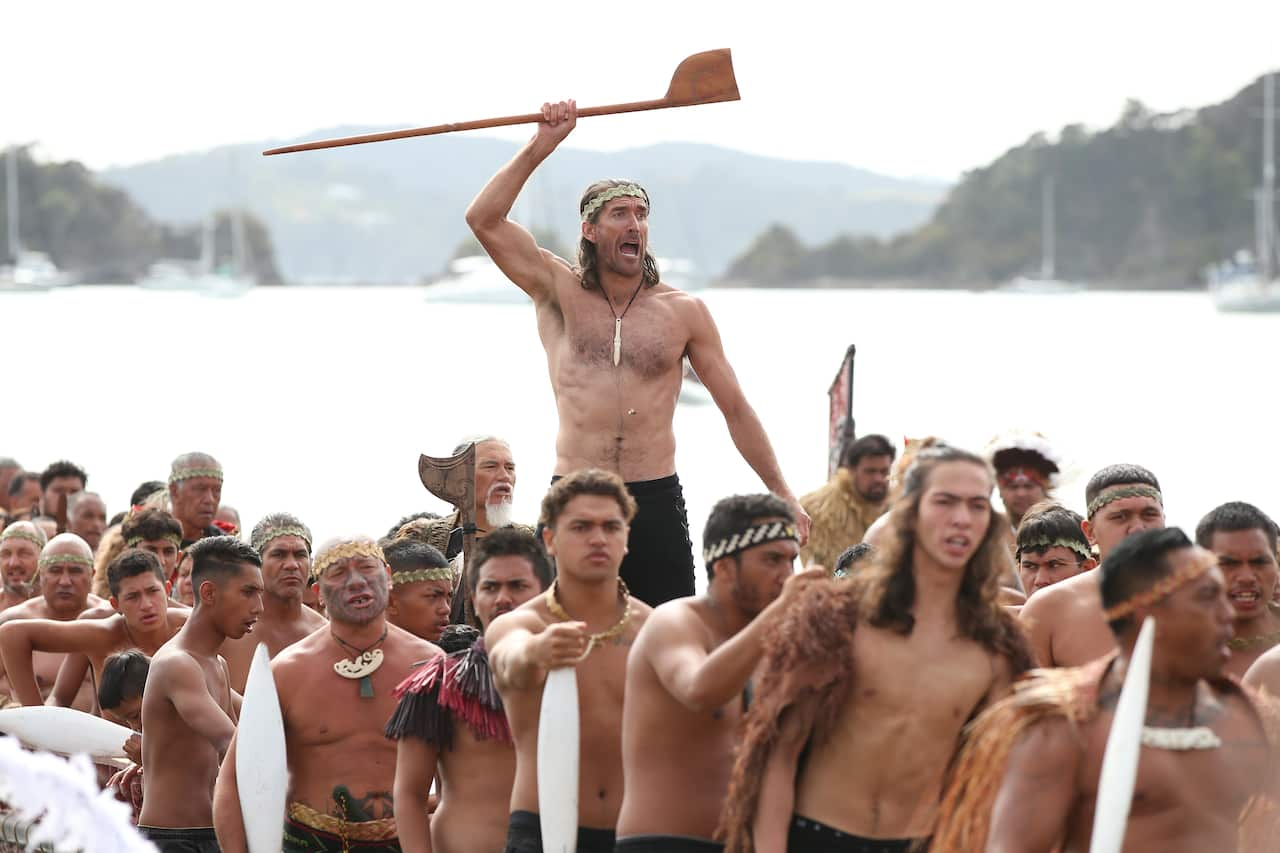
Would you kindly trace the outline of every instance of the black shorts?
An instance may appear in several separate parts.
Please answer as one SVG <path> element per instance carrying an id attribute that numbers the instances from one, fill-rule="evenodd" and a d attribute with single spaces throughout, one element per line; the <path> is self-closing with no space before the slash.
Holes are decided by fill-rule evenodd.
<path id="1" fill-rule="evenodd" d="M 156 846 L 161 853 L 221 853 L 213 827 L 201 828 L 169 828 L 138 825 L 139 832 Z"/>
<path id="2" fill-rule="evenodd" d="M 695 595 L 694 562 L 686 508 L 678 475 L 673 475 L 655 480 L 626 483 L 626 487 L 637 503 L 637 513 L 631 524 L 627 551 L 620 568 L 620 574 L 633 596 L 654 607 L 668 600 Z M 561 477 L 552 477 L 553 483 Z"/>
<path id="3" fill-rule="evenodd" d="M 919 842 L 915 839 L 874 839 L 861 837 L 838 830 L 816 821 L 798 815 L 793 817 L 788 836 L 787 849 L 788 853 L 871 853 L 903 853 L 926 849 L 928 842 Z"/>
<path id="4" fill-rule="evenodd" d="M 543 853 L 539 815 L 526 811 L 513 811 L 510 816 L 506 845 L 502 853 Z M 611 829 L 596 829 L 579 827 L 576 845 L 576 853 L 613 853 L 615 846 L 615 832 Z"/>
<path id="5" fill-rule="evenodd" d="M 722 853 L 724 847 L 722 843 L 694 837 L 658 835 L 639 835 L 618 839 L 615 849 L 616 853 Z"/>

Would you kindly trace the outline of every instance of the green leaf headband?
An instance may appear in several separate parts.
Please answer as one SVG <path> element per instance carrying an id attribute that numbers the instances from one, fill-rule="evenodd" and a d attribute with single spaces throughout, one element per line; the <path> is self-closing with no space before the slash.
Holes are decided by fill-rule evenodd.
<path id="1" fill-rule="evenodd" d="M 391 576 L 391 583 L 392 587 L 425 581 L 448 581 L 452 583 L 456 577 L 450 567 L 437 567 L 435 568 L 395 572 Z"/>
<path id="2" fill-rule="evenodd" d="M 1019 542 L 1017 548 L 1019 558 L 1024 551 L 1046 551 L 1052 548 L 1059 547 L 1068 549 L 1079 555 L 1083 559 L 1087 559 L 1093 556 L 1090 546 L 1087 542 L 1079 539 L 1064 537 L 1053 539 L 1046 537 L 1041 537 L 1024 543 Z"/>
<path id="3" fill-rule="evenodd" d="M 25 528 L 13 526 L 0 533 L 0 543 L 10 539 L 22 539 L 33 543 L 36 547 L 37 551 L 41 550 L 47 543 L 39 534 Z"/>
<path id="4" fill-rule="evenodd" d="M 284 524 L 282 525 L 269 527 L 253 536 L 251 543 L 252 547 L 261 554 L 267 543 L 277 538 L 285 536 L 297 536 L 305 541 L 309 552 L 312 546 L 312 539 L 310 531 L 301 526 Z"/>
<path id="5" fill-rule="evenodd" d="M 38 568 L 42 569 L 59 564 L 65 564 L 78 565 L 93 569 L 93 559 L 81 555 L 67 554 L 52 554 L 54 555 L 41 556 L 38 561 Z"/>
<path id="6" fill-rule="evenodd" d="M 177 469 L 171 472 L 168 481 L 171 485 L 191 478 L 212 478 L 223 482 L 224 476 L 221 466 L 211 466 L 193 467 Z"/>
<path id="7" fill-rule="evenodd" d="M 709 565 L 721 558 L 733 556 L 755 546 L 778 540 L 798 540 L 797 530 L 793 523 L 780 521 L 762 523 L 726 537 L 704 548 L 704 562 Z"/>
<path id="8" fill-rule="evenodd" d="M 588 222 L 603 205 L 612 200 L 622 197 L 634 197 L 643 199 L 647 205 L 650 200 L 646 191 L 637 184 L 624 184 L 612 187 L 600 193 L 590 200 L 582 211 L 582 222 Z"/>
<path id="9" fill-rule="evenodd" d="M 384 554 L 376 542 L 366 539 L 359 539 L 340 542 L 316 555 L 313 562 L 312 576 L 318 580 L 328 568 L 343 560 L 358 556 L 366 556 L 374 558 L 385 565 L 386 561 Z"/>
<path id="10" fill-rule="evenodd" d="M 126 548 L 133 548 L 138 547 L 143 541 L 154 541 L 148 540 L 141 536 L 135 535 L 126 540 L 125 545 Z M 160 537 L 161 540 L 171 542 L 181 550 L 181 538 L 171 533 Z"/>
<path id="11" fill-rule="evenodd" d="M 1149 485 L 1120 485 L 1105 490 L 1091 501 L 1087 508 L 1087 517 L 1092 518 L 1100 509 L 1117 500 L 1132 497 L 1150 497 L 1163 506 L 1162 495 L 1159 490 Z"/>

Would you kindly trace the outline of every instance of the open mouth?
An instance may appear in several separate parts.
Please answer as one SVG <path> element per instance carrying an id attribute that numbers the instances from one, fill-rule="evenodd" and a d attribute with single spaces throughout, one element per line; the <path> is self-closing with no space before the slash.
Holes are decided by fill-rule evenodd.
<path id="1" fill-rule="evenodd" d="M 967 537 L 959 536 L 952 536 L 944 540 L 944 547 L 949 553 L 958 554 L 964 554 L 969 548 L 971 543 Z"/>
<path id="2" fill-rule="evenodd" d="M 1256 589 L 1242 588 L 1230 592 L 1228 597 L 1232 604 L 1238 608 L 1250 609 L 1257 606 L 1261 599 L 1261 595 Z"/>
<path id="3" fill-rule="evenodd" d="M 620 245 L 619 250 L 622 255 L 629 257 L 639 257 L 640 251 L 640 245 L 638 241 L 625 241 Z"/>
<path id="4" fill-rule="evenodd" d="M 369 594 L 358 594 L 347 599 L 347 605 L 350 607 L 363 607 L 373 602 L 373 596 Z"/>

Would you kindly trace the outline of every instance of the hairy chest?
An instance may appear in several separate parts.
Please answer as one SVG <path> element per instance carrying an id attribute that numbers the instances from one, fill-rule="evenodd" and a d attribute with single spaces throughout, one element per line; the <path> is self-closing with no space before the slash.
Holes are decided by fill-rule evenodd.
<path id="1" fill-rule="evenodd" d="M 612 312 L 600 290 L 581 291 L 560 302 L 561 319 L 563 324 L 563 354 L 571 358 L 573 363 L 591 367 L 613 367 L 615 351 L 618 357 L 618 367 L 646 378 L 653 378 L 676 370 L 688 344 L 688 332 L 677 313 L 659 295 L 644 293 L 628 309 L 625 305 L 615 305 Z"/>

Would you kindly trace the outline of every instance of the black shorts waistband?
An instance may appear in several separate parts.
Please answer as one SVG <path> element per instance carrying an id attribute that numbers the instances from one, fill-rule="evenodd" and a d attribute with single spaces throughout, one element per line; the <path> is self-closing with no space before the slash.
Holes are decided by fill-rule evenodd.
<path id="1" fill-rule="evenodd" d="M 628 490 L 634 496 L 646 495 L 666 491 L 680 487 L 680 482 L 678 474 L 674 474 L 653 480 L 628 482 L 624 484 Z M 553 484 L 564 477 L 562 475 L 555 475 L 550 479 Z"/>
<path id="2" fill-rule="evenodd" d="M 146 836 L 153 839 L 204 841 L 217 839 L 214 827 L 160 827 L 138 824 L 137 829 Z"/>
<path id="3" fill-rule="evenodd" d="M 927 843 L 912 839 L 866 838 L 839 830 L 817 821 L 795 814 L 790 827 L 787 847 L 788 853 L 804 853 L 808 851 L 822 851 L 826 853 L 906 853 L 910 851 L 926 849 Z"/>
<path id="4" fill-rule="evenodd" d="M 725 844 L 706 839 L 686 836 L 660 835 L 630 835 L 617 840 L 615 850 L 619 853 L 679 853 L 722 853 Z"/>
<path id="5" fill-rule="evenodd" d="M 578 851 L 613 850 L 616 836 L 613 829 L 592 828 L 579 826 L 577 830 L 577 847 Z M 540 843 L 541 837 L 540 817 L 537 813 L 521 810 L 510 812 L 509 825 L 509 834 L 513 831 L 523 834 L 536 835 Z"/>

